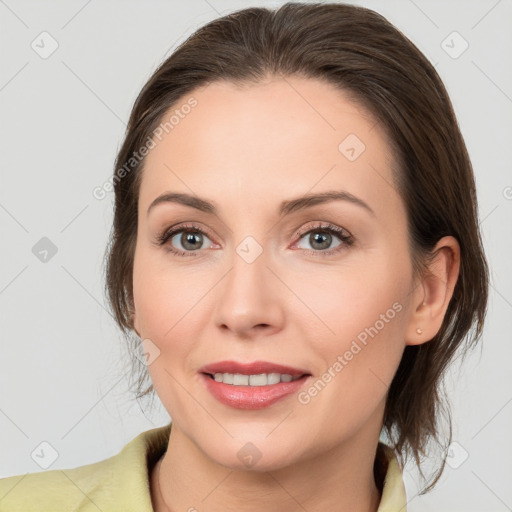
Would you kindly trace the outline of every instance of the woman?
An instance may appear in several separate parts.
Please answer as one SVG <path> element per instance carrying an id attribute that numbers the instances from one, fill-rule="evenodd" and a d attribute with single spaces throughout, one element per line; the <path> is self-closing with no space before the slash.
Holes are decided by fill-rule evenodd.
<path id="1" fill-rule="evenodd" d="M 216 19 L 193 34 L 153 74 L 136 100 L 114 170 L 115 214 L 106 274 L 108 297 L 119 326 L 125 334 L 137 333 L 134 362 L 143 348 L 147 370 L 151 384 L 140 396 L 156 391 L 173 423 L 141 434 L 114 457 L 82 467 L 7 478 L 0 482 L 0 504 L 7 510 L 155 510 L 308 510 L 395 511 L 407 509 L 401 470 L 408 455 L 419 461 L 435 443 L 446 448 L 450 441 L 439 434 L 444 403 L 439 392 L 442 375 L 457 351 L 479 340 L 487 303 L 488 272 L 478 227 L 476 193 L 471 165 L 448 95 L 434 68 L 410 41 L 378 13 L 351 5 L 290 3 L 275 10 L 250 8 Z M 443 471 L 444 460 L 426 486 L 431 489 Z"/>

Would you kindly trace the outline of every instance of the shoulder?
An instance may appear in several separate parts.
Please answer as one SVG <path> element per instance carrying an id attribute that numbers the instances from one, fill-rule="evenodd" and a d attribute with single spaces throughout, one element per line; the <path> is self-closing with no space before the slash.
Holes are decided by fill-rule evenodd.
<path id="1" fill-rule="evenodd" d="M 66 510 L 88 510 L 84 505 L 84 500 L 94 500 L 94 495 L 98 492 L 100 483 L 111 486 L 112 474 L 117 456 L 99 462 L 70 469 L 44 471 L 36 473 L 29 473 L 0 479 L 0 510 L 12 512 L 28 512 L 32 510 L 60 512 Z"/>
<path id="2" fill-rule="evenodd" d="M 75 511 L 85 512 L 102 510 L 106 512 L 124 511 L 152 512 L 149 488 L 148 467 L 166 450 L 171 424 L 143 432 L 133 439 L 117 454 L 101 461 L 73 468 L 49 470 L 36 473 L 28 473 L 0 479 L 0 511 L 4 512 L 65 512 Z"/>

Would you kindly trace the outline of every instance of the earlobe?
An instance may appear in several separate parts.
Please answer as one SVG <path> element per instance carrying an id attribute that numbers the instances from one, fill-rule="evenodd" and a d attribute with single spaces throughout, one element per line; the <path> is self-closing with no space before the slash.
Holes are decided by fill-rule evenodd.
<path id="1" fill-rule="evenodd" d="M 428 270 L 417 288 L 412 305 L 412 312 L 405 335 L 405 345 L 418 345 L 430 341 L 438 332 L 442 324 L 458 278 L 460 265 L 460 247 L 458 241 L 452 236 L 445 236 L 439 240 L 433 250 L 434 257 L 428 266 Z"/>

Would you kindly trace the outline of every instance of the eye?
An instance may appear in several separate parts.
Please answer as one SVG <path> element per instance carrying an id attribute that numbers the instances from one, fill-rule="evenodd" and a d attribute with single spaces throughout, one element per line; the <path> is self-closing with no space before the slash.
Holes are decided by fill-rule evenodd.
<path id="1" fill-rule="evenodd" d="M 302 230 L 297 233 L 297 236 L 300 236 L 300 240 L 310 244 L 313 248 L 313 250 L 307 250 L 306 252 L 314 255 L 327 256 L 338 252 L 350 246 L 354 243 L 354 237 L 343 229 L 328 223 L 324 224 L 320 223 L 306 230 Z M 330 248 L 333 242 L 333 236 L 339 240 L 339 242 L 334 248 Z"/>
<path id="2" fill-rule="evenodd" d="M 168 251 L 181 256 L 198 256 L 193 253 L 203 249 L 204 239 L 210 240 L 204 231 L 196 225 L 181 225 L 166 230 L 157 236 L 157 245 L 162 245 L 167 244 Z"/>
<path id="3" fill-rule="evenodd" d="M 317 256 L 327 256 L 337 253 L 350 246 L 354 243 L 354 239 L 352 235 L 345 230 L 329 223 L 319 223 L 314 226 L 300 230 L 295 236 L 300 238 L 299 242 L 308 242 L 314 249 L 305 251 L 310 254 Z M 197 256 L 201 255 L 201 249 L 204 249 L 205 239 L 214 245 L 204 230 L 193 224 L 189 224 L 185 225 L 181 224 L 167 229 L 158 235 L 154 243 L 159 246 L 165 246 L 170 252 L 179 256 Z M 333 237 L 338 240 L 338 244 L 331 248 L 333 241 Z"/>

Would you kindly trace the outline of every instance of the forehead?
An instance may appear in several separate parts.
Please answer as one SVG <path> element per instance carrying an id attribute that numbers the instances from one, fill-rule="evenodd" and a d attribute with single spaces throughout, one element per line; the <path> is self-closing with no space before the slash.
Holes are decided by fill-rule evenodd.
<path id="1" fill-rule="evenodd" d="M 195 90 L 178 101 L 163 118 L 164 123 L 174 112 L 176 122 L 161 137 L 146 158 L 139 198 L 142 209 L 163 191 L 180 191 L 210 198 L 222 205 L 238 200 L 246 209 L 259 208 L 265 203 L 276 203 L 287 197 L 293 197 L 310 192 L 342 188 L 371 202 L 377 200 L 385 206 L 397 199 L 393 183 L 393 160 L 387 138 L 380 124 L 359 104 L 351 100 L 348 94 L 325 82 L 306 78 L 288 77 L 271 79 L 261 83 L 241 86 L 228 82 L 215 82 Z M 195 107 L 180 110 L 192 97 L 195 101 Z"/>

